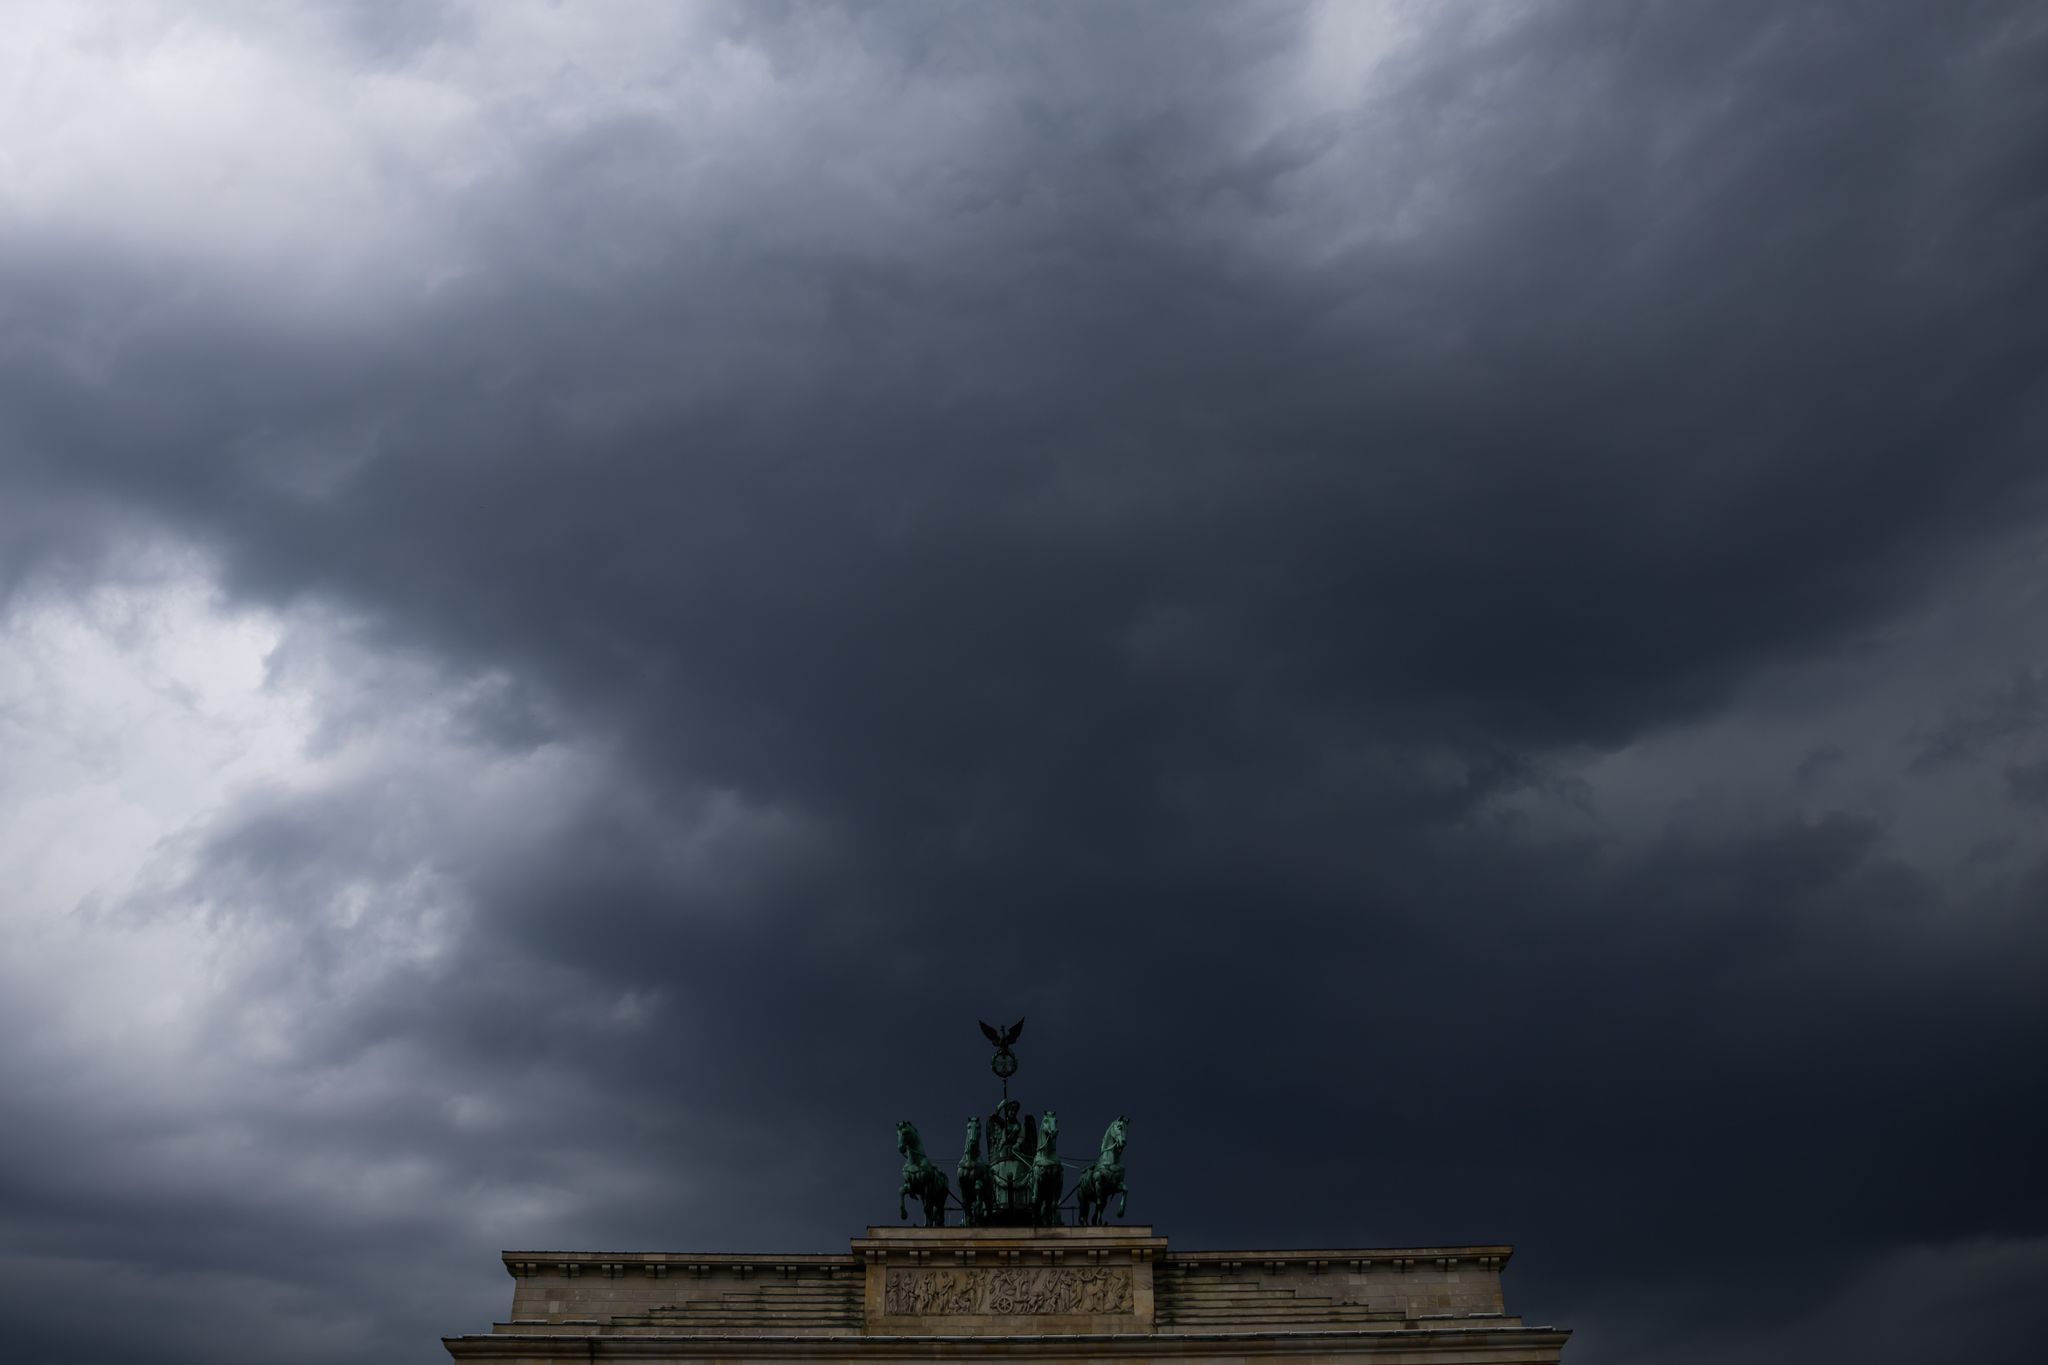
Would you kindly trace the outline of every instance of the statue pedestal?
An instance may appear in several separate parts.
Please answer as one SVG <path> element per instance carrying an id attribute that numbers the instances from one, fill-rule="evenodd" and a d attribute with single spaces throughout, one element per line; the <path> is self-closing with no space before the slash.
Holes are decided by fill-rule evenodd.
<path id="1" fill-rule="evenodd" d="M 1155 1330 L 1153 1266 L 1167 1243 L 1147 1226 L 1023 1228 L 872 1228 L 852 1245 L 865 1264 L 865 1321 L 868 1334 L 915 1336 L 1148 1334 Z"/>

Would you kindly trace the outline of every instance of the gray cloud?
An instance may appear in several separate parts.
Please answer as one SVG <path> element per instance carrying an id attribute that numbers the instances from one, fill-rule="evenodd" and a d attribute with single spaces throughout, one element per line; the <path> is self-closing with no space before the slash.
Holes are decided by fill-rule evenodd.
<path id="1" fill-rule="evenodd" d="M 2009 765 L 2004 771 L 2008 792 L 2013 800 L 2025 805 L 2040 806 L 2048 803 L 2048 761 L 2027 764 Z"/>
<path id="2" fill-rule="evenodd" d="M 1951 713 L 1927 737 L 1913 760 L 1915 768 L 1923 771 L 1948 763 L 1999 753 L 2048 722 L 2048 673 L 2022 671 L 1976 700 L 1975 704 Z"/>
<path id="3" fill-rule="evenodd" d="M 1693 1359 L 1771 1359 L 1839 1330 L 1909 1267 L 2000 1237 L 1983 1350 L 1997 1357 L 2046 1208 L 2024 1190 L 2045 1114 L 2011 1079 L 2041 1052 L 2045 844 L 2030 826 L 2043 642 L 2034 550 L 2041 532 L 2041 25 L 2016 5 L 1883 13 L 1826 5 L 1628 11 L 1145 6 L 745 8 L 612 19 L 510 5 L 254 12 L 152 39 L 164 70 L 200 73 L 178 120 L 145 108 L 114 57 L 43 38 L 91 126 L 132 141 L 51 145 L 161 189 L 145 224 L 98 180 L 43 174 L 0 259 L 9 315 L 0 360 L 0 560 L 20 658 L 72 680 L 155 659 L 122 632 L 89 669 L 50 641 L 129 578 L 122 548 L 152 536 L 190 547 L 220 619 L 273 622 L 263 678 L 222 711 L 158 700 L 190 751 L 142 761 L 137 726 L 42 755 L 17 807 L 143 772 L 219 771 L 114 885 L 25 960 L 0 1071 L 29 1101 L 5 1145 L 3 1315 L 42 1360 L 136 1358 L 143 1340 L 82 1306 L 111 1291 L 164 1325 L 156 1359 L 421 1359 L 501 1308 L 500 1244 L 829 1247 L 883 1209 L 891 1120 L 946 1126 L 976 1104 L 976 1015 L 1030 1013 L 1029 1089 L 1087 1124 L 1130 1112 L 1144 1218 L 1197 1245 L 1512 1238 L 1518 1306 L 1587 1332 L 1589 1361 L 1659 1350 L 1689 1314 L 1726 1323 Z M 138 1060 L 73 1014 L 66 997 L 160 1026 Z M 255 1296 L 244 1330 L 190 1306 Z M 237 736 L 260 704 L 292 743 Z M 1949 1314 L 1935 1295 L 1898 1341 Z"/>

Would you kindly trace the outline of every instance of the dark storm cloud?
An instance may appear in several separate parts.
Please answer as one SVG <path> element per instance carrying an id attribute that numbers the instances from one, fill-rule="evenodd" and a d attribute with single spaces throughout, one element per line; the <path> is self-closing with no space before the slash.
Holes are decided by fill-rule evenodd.
<path id="1" fill-rule="evenodd" d="M 2004 769 L 2008 792 L 2014 801 L 2033 806 L 2048 806 L 2048 761 L 2028 764 L 2013 765 Z"/>
<path id="2" fill-rule="evenodd" d="M 2040 530 L 2044 34 L 2019 6 L 1444 9 L 1336 92 L 1318 84 L 1307 17 L 1276 7 L 742 10 L 710 32 L 766 72 L 742 114 L 707 126 L 572 74 L 554 94 L 598 112 L 554 123 L 502 106 L 512 163 L 442 190 L 458 247 L 430 288 L 396 265 L 363 312 L 269 309 L 264 284 L 310 267 L 266 256 L 214 286 L 31 237 L 1 260 L 19 322 L 0 366 L 6 471 L 24 506 L 66 512 L 7 547 L 12 578 L 131 518 L 204 544 L 239 602 L 340 604 L 366 647 L 426 660 L 429 675 L 373 679 L 327 719 L 333 744 L 453 688 L 436 744 L 307 793 L 254 792 L 202 832 L 180 895 L 281 946 L 220 1008 L 224 1030 L 280 998 L 305 1001 L 282 1044 L 305 1074 L 372 1060 L 393 1086 L 352 1115 L 252 1101 L 228 1114 L 265 1153 L 312 1152 L 356 1183 L 385 1154 L 475 1182 L 356 1219 L 331 1192 L 280 1204 L 292 1163 L 266 1155 L 237 1200 L 231 1162 L 193 1185 L 189 1152 L 122 1161 L 76 1105 L 10 1150 L 51 1179 L 10 1191 L 11 1246 L 249 1275 L 310 1220 L 333 1249 L 271 1282 L 285 1301 L 316 1276 L 395 1293 L 351 1256 L 399 1256 L 438 1286 L 506 1241 L 823 1247 L 885 1211 L 889 1121 L 914 1113 L 946 1152 L 981 1058 L 963 1023 L 1014 1004 L 1033 1017 L 1029 1088 L 1082 1131 L 1129 1111 L 1147 1218 L 1194 1244 L 1519 1240 L 1513 1296 L 1535 1318 L 1585 1322 L 1588 1360 L 1619 1358 L 1702 1313 L 1730 1321 L 1723 1359 L 1796 1346 L 1933 1247 L 1998 1236 L 1999 1283 L 2021 1284 L 2048 1211 L 2025 1177 L 2045 1119 L 2020 1077 L 2048 1041 L 2039 841 L 1970 883 L 1909 848 L 1912 785 L 1983 770 L 2025 804 L 2041 784 L 2012 750 L 2039 726 L 2039 640 L 1965 643 L 2010 672 L 1919 697 L 1886 734 L 1796 735 L 1770 761 L 1819 795 L 1725 815 L 1686 800 L 1708 775 L 1668 759 L 1648 834 L 1592 768 L 1741 709 L 1756 677 L 1837 657 L 1970 583 L 1983 556 Z M 411 906 L 422 867 L 460 903 L 451 956 L 361 979 L 362 924 L 318 910 L 364 884 Z M 363 9 L 343 34 L 352 58 L 397 71 L 473 40 L 472 20 Z M 291 1348 L 303 1356 L 432 1355 L 431 1331 L 469 1329 L 438 1301 Z M 601 757 L 485 801 L 470 775 L 567 748 Z M 515 1115 L 485 1134 L 416 1099 L 461 1085 Z M 1988 1342 L 2025 1311 L 2019 1289 L 1977 1308 Z M 523 1188 L 565 1199 L 440 1227 Z M 238 1349 L 182 1318 L 192 1357 Z"/>
<path id="3" fill-rule="evenodd" d="M 1947 717 L 1925 740 L 1913 760 L 1913 768 L 1923 772 L 1949 763 L 1999 754 L 2018 739 L 2048 724 L 2048 674 L 2024 671 Z"/>

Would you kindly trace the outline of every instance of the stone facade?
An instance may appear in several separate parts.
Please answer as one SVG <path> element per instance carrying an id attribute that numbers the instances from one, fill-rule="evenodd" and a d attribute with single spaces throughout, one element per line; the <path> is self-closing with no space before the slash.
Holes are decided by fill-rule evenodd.
<path id="1" fill-rule="evenodd" d="M 443 1339 L 454 1359 L 533 1365 L 614 1359 L 644 1362 L 857 1362 L 868 1365 L 1006 1356 L 1125 1365 L 1190 1358 L 1228 1365 L 1283 1357 L 1303 1365 L 1398 1361 L 1406 1365 L 1535 1365 L 1559 1360 L 1568 1332 L 1525 1324 L 1505 1311 L 1499 1278 L 1513 1248 L 1498 1245 L 1399 1249 L 1175 1252 L 1147 1226 L 1088 1228 L 870 1228 L 845 1255 L 505 1252 L 514 1287 L 511 1316 L 490 1332 Z"/>

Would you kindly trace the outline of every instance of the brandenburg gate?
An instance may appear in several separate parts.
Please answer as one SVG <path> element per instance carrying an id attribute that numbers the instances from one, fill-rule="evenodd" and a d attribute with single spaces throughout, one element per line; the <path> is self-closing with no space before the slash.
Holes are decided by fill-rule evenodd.
<path id="1" fill-rule="evenodd" d="M 962 1156 L 950 1181 L 926 1155 L 914 1125 L 898 1124 L 900 1218 L 918 1208 L 922 1226 L 870 1227 L 841 1254 L 506 1251 L 502 1258 L 514 1285 L 510 1315 L 488 1332 L 443 1338 L 455 1360 L 545 1365 L 598 1361 L 891 1365 L 948 1360 L 1098 1361 L 1118 1365 L 1195 1360 L 1221 1365 L 1283 1360 L 1301 1365 L 1533 1365 L 1559 1361 L 1569 1332 L 1526 1324 L 1505 1309 L 1500 1278 L 1513 1250 L 1507 1245 L 1175 1251 L 1151 1226 L 1115 1224 L 1127 1200 L 1122 1161 L 1130 1124 L 1121 1116 L 1109 1125 L 1093 1162 L 1068 1161 L 1058 1156 L 1058 1115 L 1024 1116 L 1007 1093 L 1022 1022 L 1004 1029 L 981 1025 L 997 1048 L 992 1066 L 1004 1085 L 995 1113 L 968 1120 Z"/>

